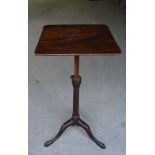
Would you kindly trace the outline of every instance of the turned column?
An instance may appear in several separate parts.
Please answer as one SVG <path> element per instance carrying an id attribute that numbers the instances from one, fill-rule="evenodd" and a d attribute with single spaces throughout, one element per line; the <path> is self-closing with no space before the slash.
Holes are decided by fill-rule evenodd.
<path id="1" fill-rule="evenodd" d="M 72 117 L 75 118 L 79 118 L 79 89 L 81 82 L 81 77 L 79 75 L 79 56 L 74 56 L 74 75 L 71 76 L 73 87 L 73 112 Z"/>

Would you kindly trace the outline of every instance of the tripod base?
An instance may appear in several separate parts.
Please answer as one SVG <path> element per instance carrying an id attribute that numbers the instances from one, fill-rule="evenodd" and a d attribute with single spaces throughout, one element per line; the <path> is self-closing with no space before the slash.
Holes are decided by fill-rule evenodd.
<path id="1" fill-rule="evenodd" d="M 73 110 L 72 117 L 67 121 L 63 123 L 59 131 L 56 136 L 52 139 L 46 142 L 44 145 L 46 147 L 50 146 L 50 145 L 56 141 L 69 126 L 76 126 L 74 125 L 81 127 L 86 131 L 88 135 L 97 145 L 103 149 L 105 149 L 105 145 L 98 140 L 94 137 L 88 124 L 86 123 L 81 119 L 80 120 L 79 109 L 79 89 L 81 82 L 81 76 L 79 76 L 79 56 L 75 56 L 74 59 L 74 75 L 71 76 L 73 88 Z"/>
<path id="2" fill-rule="evenodd" d="M 74 125 L 81 127 L 86 131 L 88 135 L 97 145 L 103 149 L 105 149 L 105 145 L 98 140 L 94 137 L 88 124 L 83 121 L 83 120 L 76 116 L 72 116 L 69 120 L 63 123 L 59 131 L 56 136 L 52 139 L 46 142 L 45 142 L 44 146 L 47 147 L 49 146 L 56 141 L 69 126 L 76 126 Z"/>

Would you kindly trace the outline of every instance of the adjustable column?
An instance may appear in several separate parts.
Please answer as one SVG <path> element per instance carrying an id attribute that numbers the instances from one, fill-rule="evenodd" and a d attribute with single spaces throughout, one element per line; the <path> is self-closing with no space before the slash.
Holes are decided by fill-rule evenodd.
<path id="1" fill-rule="evenodd" d="M 88 124 L 83 121 L 80 117 L 79 110 L 79 90 L 81 82 L 81 76 L 79 76 L 79 56 L 74 56 L 74 75 L 71 76 L 73 88 L 73 110 L 72 117 L 70 119 L 63 123 L 60 129 L 54 138 L 50 139 L 49 141 L 45 142 L 44 146 L 47 147 L 54 143 L 62 134 L 69 126 L 73 126 L 75 125 L 83 128 L 91 139 L 100 147 L 103 149 L 105 149 L 105 145 L 98 140 L 94 137 L 90 128 Z"/>

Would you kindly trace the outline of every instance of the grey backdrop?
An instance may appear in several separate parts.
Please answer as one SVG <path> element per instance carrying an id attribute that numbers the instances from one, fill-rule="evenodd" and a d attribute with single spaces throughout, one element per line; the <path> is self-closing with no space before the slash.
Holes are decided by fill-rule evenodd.
<path id="1" fill-rule="evenodd" d="M 29 0 L 29 155 L 80 155 L 125 155 L 125 84 L 125 26 L 125 11 L 112 0 L 101 0 L 96 2 L 85 0 Z M 76 127 L 71 127 L 66 130 L 59 140 L 49 147 L 45 149 L 43 146 L 44 142 L 55 135 L 64 121 L 71 117 L 72 111 L 72 86 L 70 76 L 73 72 L 73 57 L 38 57 L 34 56 L 34 51 L 40 35 L 43 25 L 50 24 L 93 24 L 97 23 L 107 24 L 119 45 L 122 50 L 122 54 L 119 56 L 109 56 L 103 57 L 93 56 L 81 57 L 80 69 L 80 73 L 82 77 L 82 84 L 80 88 L 80 108 L 81 118 L 89 124 L 95 136 L 100 140 L 106 144 L 107 148 L 104 150 L 100 149 L 94 142 L 90 140 L 83 129 Z"/>

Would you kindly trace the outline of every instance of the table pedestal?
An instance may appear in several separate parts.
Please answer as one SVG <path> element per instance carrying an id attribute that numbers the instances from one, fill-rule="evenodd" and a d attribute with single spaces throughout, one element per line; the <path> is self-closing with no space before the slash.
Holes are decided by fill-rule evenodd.
<path id="1" fill-rule="evenodd" d="M 90 138 L 100 147 L 104 149 L 105 147 L 106 146 L 94 137 L 88 124 L 83 121 L 80 117 L 79 112 L 79 89 L 81 82 L 81 77 L 79 75 L 79 56 L 75 56 L 74 59 L 74 75 L 71 76 L 73 87 L 73 113 L 71 118 L 70 119 L 63 123 L 59 131 L 56 136 L 52 139 L 48 141 L 43 145 L 46 147 L 47 147 L 56 141 L 69 126 L 73 126 L 75 125 L 83 128 L 87 133 Z"/>

